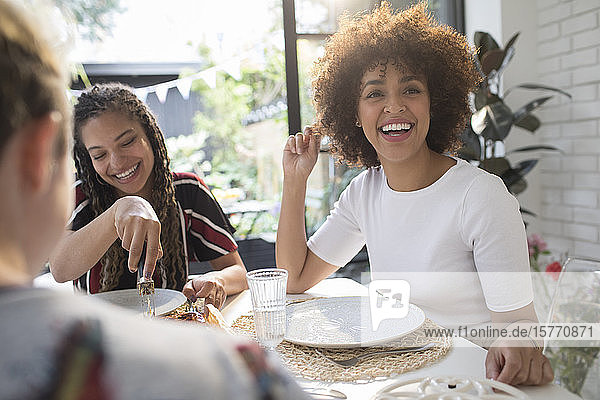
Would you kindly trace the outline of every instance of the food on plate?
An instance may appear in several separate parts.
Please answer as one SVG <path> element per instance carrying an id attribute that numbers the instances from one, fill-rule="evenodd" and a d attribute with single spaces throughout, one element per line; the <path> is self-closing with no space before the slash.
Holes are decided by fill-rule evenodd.
<path id="1" fill-rule="evenodd" d="M 229 327 L 223 316 L 219 310 L 211 304 L 204 305 L 204 313 L 189 311 L 189 305 L 185 304 L 165 315 L 161 318 L 189 321 L 215 326 L 225 330 L 229 330 Z"/>

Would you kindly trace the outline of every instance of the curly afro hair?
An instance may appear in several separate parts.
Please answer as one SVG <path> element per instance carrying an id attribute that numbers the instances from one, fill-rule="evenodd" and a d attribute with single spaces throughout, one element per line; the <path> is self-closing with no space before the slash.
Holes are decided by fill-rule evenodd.
<path id="1" fill-rule="evenodd" d="M 481 79 L 474 60 L 475 54 L 463 35 L 446 25 L 439 23 L 427 10 L 425 1 L 400 12 L 394 12 L 389 3 L 385 2 L 371 13 L 354 16 L 345 15 L 340 18 L 340 29 L 326 42 L 324 55 L 316 61 L 314 66 L 313 101 L 316 111 L 316 129 L 331 138 L 331 152 L 349 165 L 371 167 L 381 165 L 375 150 L 365 137 L 361 128 L 355 125 L 361 80 L 366 71 L 379 63 L 393 65 L 424 77 L 429 90 L 431 119 L 426 141 L 429 148 L 438 153 L 452 152 L 460 147 L 460 136 L 471 113 L 469 103 L 469 92 L 475 89 Z"/>

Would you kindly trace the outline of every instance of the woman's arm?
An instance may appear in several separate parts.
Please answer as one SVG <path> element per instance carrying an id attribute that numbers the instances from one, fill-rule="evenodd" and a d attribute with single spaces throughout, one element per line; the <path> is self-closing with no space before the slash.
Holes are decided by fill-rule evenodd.
<path id="1" fill-rule="evenodd" d="M 291 293 L 299 293 L 303 292 L 328 276 L 339 268 L 327 263 L 309 250 L 306 245 L 305 222 L 305 200 L 307 180 L 317 160 L 320 144 L 320 136 L 312 134 L 311 128 L 306 128 L 304 134 L 299 133 L 294 136 L 290 136 L 284 148 L 283 161 L 284 178 L 281 208 L 277 233 L 276 246 L 276 259 L 277 267 L 288 271 L 287 291 Z"/>
<path id="2" fill-rule="evenodd" d="M 160 245 L 160 223 L 151 205 L 141 197 L 133 196 L 127 196 L 117 200 L 111 207 L 88 224 L 77 231 L 67 231 L 55 249 L 49 260 L 52 274 L 57 282 L 64 282 L 78 278 L 94 266 L 117 238 L 121 238 L 123 247 L 129 251 L 128 267 L 134 273 L 137 269 L 137 265 L 142 253 L 144 242 L 148 243 L 144 271 L 144 276 L 151 276 L 158 258 L 162 257 L 162 249 Z"/>

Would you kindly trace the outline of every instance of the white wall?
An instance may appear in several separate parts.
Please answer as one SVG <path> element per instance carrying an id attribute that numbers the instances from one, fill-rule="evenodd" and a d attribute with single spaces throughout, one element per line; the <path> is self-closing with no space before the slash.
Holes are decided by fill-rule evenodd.
<path id="1" fill-rule="evenodd" d="M 534 136 L 515 127 L 506 141 L 507 150 L 523 145 L 536 143 L 552 145 L 561 148 L 565 154 L 540 153 L 527 155 L 541 158 L 540 164 L 527 177 L 529 188 L 518 197 L 522 206 L 538 213 L 538 218 L 529 221 L 528 233 L 539 232 L 548 241 L 551 249 L 557 252 L 568 251 L 569 254 L 600 258 L 600 0 L 494 0 L 490 1 L 466 0 L 466 30 L 471 39 L 473 30 L 486 30 L 504 44 L 517 30 L 521 32 L 516 48 L 516 55 L 504 75 L 504 88 L 526 82 L 535 82 L 561 88 L 574 95 L 572 100 L 558 96 L 534 113 L 542 120 L 542 126 Z M 505 100 L 513 110 L 534 98 L 546 95 L 545 92 L 520 91 L 511 93 Z M 517 157 L 511 156 L 511 161 L 518 161 Z"/>

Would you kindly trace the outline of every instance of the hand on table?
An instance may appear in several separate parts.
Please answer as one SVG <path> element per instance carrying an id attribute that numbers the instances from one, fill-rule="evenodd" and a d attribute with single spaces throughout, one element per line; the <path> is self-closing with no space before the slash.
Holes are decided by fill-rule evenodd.
<path id="1" fill-rule="evenodd" d="M 122 242 L 122 247 L 129 252 L 128 267 L 131 272 L 137 271 L 139 261 L 142 255 L 143 248 L 145 243 L 147 248 L 145 256 L 144 273 L 144 277 L 151 278 L 157 261 L 163 254 L 160 240 L 161 224 L 154 210 L 149 202 L 142 198 L 137 196 L 125 196 L 117 200 L 114 204 L 115 209 L 114 218 L 114 222 L 117 233 Z"/>
<path id="2" fill-rule="evenodd" d="M 185 296 L 193 301 L 194 301 L 198 298 L 205 298 L 205 303 L 213 304 L 218 309 L 220 309 L 224 303 L 227 297 L 224 285 L 220 279 L 212 277 L 199 276 L 187 282 L 182 291 Z"/>
<path id="3" fill-rule="evenodd" d="M 548 383 L 552 381 L 554 376 L 549 360 L 542 354 L 541 350 L 530 346 L 524 345 L 520 347 L 514 347 L 515 343 L 506 341 L 496 340 L 489 349 L 485 362 L 486 370 L 486 378 L 513 385 L 540 385 Z"/>

